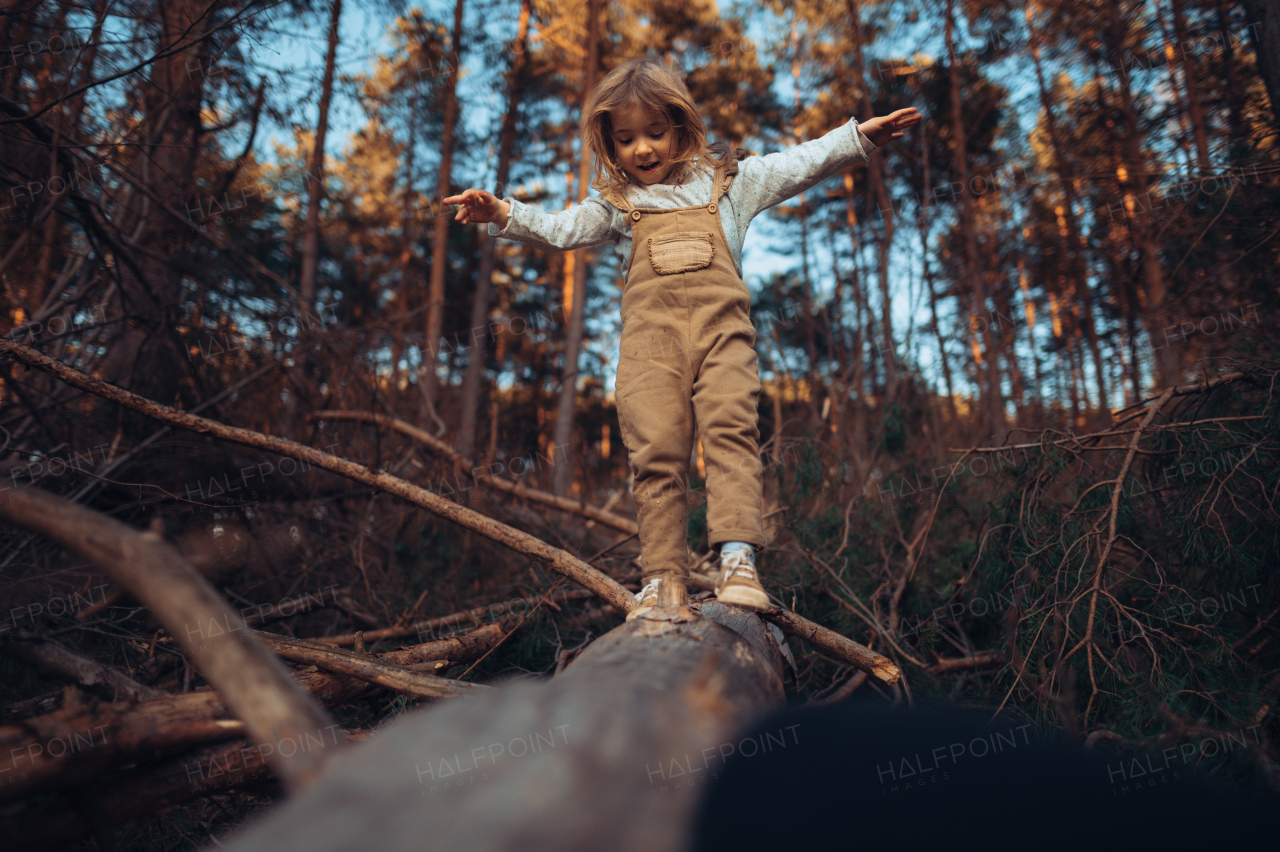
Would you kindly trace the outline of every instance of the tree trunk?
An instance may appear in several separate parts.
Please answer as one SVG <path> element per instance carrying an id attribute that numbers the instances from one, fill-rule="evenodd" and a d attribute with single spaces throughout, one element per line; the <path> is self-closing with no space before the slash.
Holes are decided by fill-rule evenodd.
<path id="1" fill-rule="evenodd" d="M 1230 130 L 1230 139 L 1234 146 L 1244 144 L 1248 131 L 1244 117 L 1243 90 L 1239 82 L 1236 56 L 1231 27 L 1231 9 L 1226 0 L 1216 0 L 1216 12 L 1218 31 L 1223 48 L 1223 74 L 1225 86 L 1225 97 L 1228 107 L 1228 122 Z M 1236 152 L 1233 147 L 1230 159 L 1235 160 Z"/>
<path id="2" fill-rule="evenodd" d="M 449 221 L 449 216 L 434 216 L 434 225 L 430 282 L 421 379 L 421 391 L 427 414 L 439 422 L 436 410 L 438 391 L 438 349 L 443 328 L 444 303 Z M 460 71 L 464 0 L 456 0 L 450 51 L 450 66 L 447 84 L 444 88 L 444 118 L 441 145 L 441 157 L 436 196 L 433 207 L 450 194 L 450 190 L 454 137 L 458 114 L 456 91 Z"/>
<path id="3" fill-rule="evenodd" d="M 399 388 L 400 366 L 406 346 L 406 326 L 411 312 L 409 295 L 414 255 L 414 242 L 419 232 L 415 225 L 417 218 L 415 211 L 418 201 L 415 189 L 416 172 L 417 125 L 419 113 L 419 99 L 416 91 L 410 99 L 403 199 L 401 215 L 401 246 L 399 262 L 400 277 L 399 290 L 392 295 L 400 316 L 395 321 L 391 350 L 392 355 L 391 372 L 393 386 Z"/>
<path id="4" fill-rule="evenodd" d="M 1171 0 L 1175 44 L 1175 52 L 1180 56 L 1186 93 L 1188 113 L 1192 128 L 1198 167 L 1202 175 L 1209 173 L 1210 165 L 1207 134 L 1199 80 L 1200 70 L 1194 59 L 1194 53 L 1187 48 L 1189 42 L 1183 10 L 1183 0 Z"/>
<path id="5" fill-rule="evenodd" d="M 1032 43 L 1031 55 L 1035 69 L 1041 105 L 1045 113 L 1045 121 L 1054 153 L 1055 175 L 1062 198 L 1061 224 L 1065 231 L 1065 254 L 1069 271 L 1076 284 L 1076 289 L 1083 308 L 1085 329 L 1091 356 L 1095 368 L 1100 409 L 1106 407 L 1108 398 L 1105 368 L 1101 355 L 1093 305 L 1094 295 L 1089 285 L 1087 255 L 1076 210 L 1076 196 L 1074 176 L 1058 125 L 1051 95 L 1045 79 L 1038 35 L 1034 28 L 1029 7 L 1025 16 Z"/>
<path id="6" fill-rule="evenodd" d="M 640 852 L 684 847 L 702 788 L 732 751 L 792 744 L 797 732 L 780 731 L 770 743 L 740 742 L 745 727 L 782 703 L 781 658 L 776 644 L 759 618 L 716 603 L 706 603 L 697 614 L 676 604 L 624 624 L 591 644 L 562 674 L 547 682 L 523 682 L 403 717 L 357 748 L 316 787 L 273 811 L 230 846 L 239 851 L 305 847 L 313 852 L 366 848 L 387 852 L 419 850 L 428 837 L 433 848 Z"/>
<path id="7" fill-rule="evenodd" d="M 853 375 L 850 385 L 853 402 L 851 409 L 851 442 L 853 447 L 855 463 L 858 467 L 858 481 L 865 479 L 866 427 L 865 382 L 867 362 L 863 344 L 865 328 L 864 318 L 865 308 L 865 297 L 858 262 L 859 240 L 858 222 L 855 205 L 853 167 L 845 171 L 844 179 L 847 223 L 851 242 L 851 262 L 850 285 L 854 302 L 854 330 L 851 345 Z"/>
<path id="8" fill-rule="evenodd" d="M 885 401 L 893 401 L 898 383 L 896 349 L 893 333 L 889 281 L 890 251 L 895 232 L 894 212 L 888 196 L 884 171 L 885 167 L 883 150 L 878 149 L 871 153 L 868 165 L 867 218 L 871 219 L 871 209 L 878 209 L 884 221 L 884 232 L 877 246 L 878 280 L 881 297 L 881 342 L 885 366 Z M 856 86 L 859 92 L 859 110 L 865 119 L 875 116 L 866 79 L 863 51 L 863 38 L 858 0 L 847 0 L 850 18 Z"/>
<path id="9" fill-rule="evenodd" d="M 324 151 L 335 70 L 336 52 L 339 40 L 339 29 L 343 0 L 333 0 L 329 24 L 328 42 L 314 146 L 308 166 L 308 201 L 299 287 L 300 311 L 307 312 L 314 310 L 317 286 L 317 277 L 320 248 L 320 207 L 324 192 Z"/>
<path id="10" fill-rule="evenodd" d="M 1155 362 L 1155 382 L 1161 387 L 1176 385 L 1181 372 L 1176 358 L 1170 357 L 1159 333 L 1167 323 L 1165 306 L 1167 291 L 1159 256 L 1159 249 L 1150 223 L 1138 209 L 1129 215 L 1130 229 L 1140 256 L 1140 266 L 1145 295 L 1143 317 Z M 1133 100 L 1121 37 L 1126 25 L 1116 4 L 1106 4 L 1112 25 L 1105 29 L 1112 65 L 1117 76 L 1120 101 L 1120 116 L 1125 130 L 1121 148 L 1124 174 L 1120 176 L 1121 190 L 1138 199 L 1138 207 L 1146 203 L 1150 207 L 1145 161 L 1142 154 L 1139 120 Z"/>
<path id="11" fill-rule="evenodd" d="M 190 0 L 156 3 L 155 43 L 163 51 L 151 65 L 147 82 L 140 85 L 137 128 L 141 132 L 124 178 L 131 186 L 116 221 L 131 243 L 149 249 L 135 261 L 127 254 L 116 254 L 115 261 L 119 268 L 119 303 L 115 308 L 124 319 L 115 338 L 104 342 L 107 354 L 100 374 L 110 380 L 126 383 L 168 400 L 181 395 L 184 363 L 174 332 L 182 307 L 182 271 L 171 259 L 182 257 L 192 238 L 192 229 L 152 203 L 152 199 L 191 199 L 194 190 L 196 162 L 201 148 L 203 91 L 211 51 L 207 33 L 220 14 L 220 2 L 207 3 Z"/>
<path id="12" fill-rule="evenodd" d="M 459 432 L 456 446 L 462 457 L 475 458 L 475 453 L 480 399 L 484 373 L 486 347 L 489 336 L 486 326 L 491 299 L 492 279 L 496 261 L 496 240 L 485 235 L 472 305 L 469 338 L 468 362 L 463 382 Z M 531 9 L 531 0 L 522 0 L 514 57 L 507 78 L 508 103 L 500 135 L 496 178 L 497 182 L 496 193 L 503 195 L 508 181 L 515 139 L 519 105 L 523 86 Z"/>
<path id="13" fill-rule="evenodd" d="M 1244 0 L 1244 6 L 1248 11 L 1250 20 L 1249 29 L 1253 41 L 1259 73 L 1263 80 L 1269 97 L 1274 125 L 1280 131 L 1280 0 Z"/>
<path id="14" fill-rule="evenodd" d="M 552 492 L 559 497 L 567 496 L 572 483 L 574 470 L 573 435 L 574 416 L 577 393 L 578 364 L 584 331 L 587 261 L 587 248 L 575 249 L 568 259 L 572 265 L 571 292 L 565 306 L 568 313 L 562 377 L 553 436 L 553 448 L 560 450 L 553 467 Z M 599 54 L 598 20 L 602 0 L 588 0 L 588 48 L 583 80 L 583 103 L 595 86 Z M 577 201 L 580 205 L 587 198 L 590 178 L 591 156 L 583 140 L 580 146 L 580 165 L 577 186 Z"/>
<path id="15" fill-rule="evenodd" d="M 959 71 L 954 39 L 954 0 L 948 0 L 946 9 L 945 38 L 949 66 L 950 118 L 953 135 L 953 168 L 961 184 L 959 225 L 963 242 L 963 274 L 972 290 L 973 304 L 972 318 L 988 311 L 984 272 L 980 262 L 975 234 L 975 212 L 971 196 L 967 155 L 967 136 L 963 127 Z M 983 318 L 982 344 L 986 354 L 979 366 L 979 395 L 985 397 L 985 405 L 979 408 L 978 422 L 983 434 L 992 435 L 1004 429 L 1004 415 L 997 353 L 989 315 Z"/>

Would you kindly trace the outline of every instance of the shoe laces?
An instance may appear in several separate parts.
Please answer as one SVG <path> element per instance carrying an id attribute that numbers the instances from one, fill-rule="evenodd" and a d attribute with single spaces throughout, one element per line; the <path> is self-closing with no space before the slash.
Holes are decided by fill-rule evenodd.
<path id="1" fill-rule="evenodd" d="M 732 576 L 741 576 L 751 580 L 755 580 L 755 565 L 747 551 L 741 550 L 733 550 L 721 556 L 722 582 L 727 580 Z"/>
<path id="2" fill-rule="evenodd" d="M 644 585 L 637 594 L 637 600 L 643 601 L 647 597 L 651 595 L 657 597 L 661 581 L 661 577 L 654 577 L 644 584 Z"/>

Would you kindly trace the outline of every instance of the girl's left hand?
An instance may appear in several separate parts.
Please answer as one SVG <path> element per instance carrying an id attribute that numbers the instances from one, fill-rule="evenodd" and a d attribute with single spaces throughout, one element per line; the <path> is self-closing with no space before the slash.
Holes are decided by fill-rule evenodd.
<path id="1" fill-rule="evenodd" d="M 904 137 L 903 131 L 919 122 L 922 117 L 917 109 L 912 107 L 895 111 L 888 116 L 876 117 L 858 124 L 858 128 L 875 146 L 880 147 L 890 141 Z"/>

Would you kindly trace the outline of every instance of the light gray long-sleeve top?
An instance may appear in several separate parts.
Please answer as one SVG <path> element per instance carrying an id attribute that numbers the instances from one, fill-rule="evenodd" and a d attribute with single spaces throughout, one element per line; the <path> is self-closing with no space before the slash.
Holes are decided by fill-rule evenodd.
<path id="1" fill-rule="evenodd" d="M 738 172 L 717 211 L 738 272 L 742 276 L 742 247 L 747 228 L 756 215 L 806 190 L 855 163 L 865 162 L 875 147 L 858 128 L 856 120 L 852 119 L 821 137 L 769 155 L 749 157 L 739 161 Z M 544 250 L 567 250 L 613 242 L 625 277 L 632 243 L 630 222 L 622 212 L 597 194 L 554 215 L 511 197 L 504 198 L 511 206 L 507 224 L 501 230 L 494 222 L 488 225 L 488 234 L 520 241 Z M 695 169 L 684 184 L 629 185 L 624 192 L 634 207 L 673 208 L 702 205 L 711 202 L 712 176 L 708 169 Z"/>

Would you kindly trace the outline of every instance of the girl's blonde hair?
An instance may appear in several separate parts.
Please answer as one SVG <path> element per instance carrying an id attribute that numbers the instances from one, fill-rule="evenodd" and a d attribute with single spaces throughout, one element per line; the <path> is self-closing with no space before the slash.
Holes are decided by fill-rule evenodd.
<path id="1" fill-rule="evenodd" d="M 617 165 L 612 133 L 612 113 L 633 107 L 666 115 L 676 135 L 676 145 L 672 161 L 676 166 L 676 183 L 683 183 L 691 169 L 725 164 L 728 154 L 728 143 L 707 144 L 705 125 L 687 88 L 680 76 L 664 63 L 648 59 L 638 59 L 627 62 L 608 73 L 588 96 L 580 118 L 580 137 L 593 156 L 594 164 L 592 186 L 598 190 L 609 188 L 621 191 L 630 183 L 629 175 Z"/>

